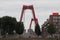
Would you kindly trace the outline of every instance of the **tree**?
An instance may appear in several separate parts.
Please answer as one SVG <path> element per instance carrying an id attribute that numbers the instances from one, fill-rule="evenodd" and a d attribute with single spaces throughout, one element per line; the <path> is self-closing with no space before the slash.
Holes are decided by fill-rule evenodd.
<path id="1" fill-rule="evenodd" d="M 54 25 L 50 24 L 47 28 L 48 33 L 52 36 L 52 33 L 53 35 L 56 31 L 56 27 Z"/>
<path id="2" fill-rule="evenodd" d="M 17 24 L 16 18 L 8 16 L 4 16 L 3 18 L 2 16 L 2 30 L 3 28 L 2 34 L 7 34 L 5 33 L 12 34 L 13 34 L 13 32 L 15 28 L 16 22 Z"/>
<path id="3" fill-rule="evenodd" d="M 16 31 L 16 33 L 21 34 L 24 32 L 24 26 L 23 22 L 17 22 Z"/>
<path id="4" fill-rule="evenodd" d="M 1 21 L 1 17 L 0 20 L 0 30 L 1 28 L 1 24 L 2 26 Z"/>
<path id="5" fill-rule="evenodd" d="M 35 27 L 35 32 L 38 36 L 41 35 L 41 32 L 39 24 L 36 24 Z"/>

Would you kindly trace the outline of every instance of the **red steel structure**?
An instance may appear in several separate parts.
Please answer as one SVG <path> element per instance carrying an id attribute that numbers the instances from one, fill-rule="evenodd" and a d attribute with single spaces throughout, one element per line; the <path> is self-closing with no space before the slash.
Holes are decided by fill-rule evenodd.
<path id="1" fill-rule="evenodd" d="M 38 25 L 38 20 L 35 15 L 34 9 L 33 5 L 28 6 L 24 5 L 23 4 L 22 14 L 21 12 L 20 22 L 22 22 L 23 15 L 25 10 L 28 9 L 32 10 L 33 19 L 32 17 L 30 24 L 30 27 L 31 29 L 32 21 L 34 21 L 36 26 L 37 23 Z"/>

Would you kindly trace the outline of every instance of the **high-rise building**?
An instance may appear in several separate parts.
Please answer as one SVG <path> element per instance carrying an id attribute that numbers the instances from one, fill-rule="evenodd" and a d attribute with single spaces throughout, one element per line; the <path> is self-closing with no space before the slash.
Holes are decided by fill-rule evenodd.
<path id="1" fill-rule="evenodd" d="M 42 26 L 42 35 L 46 37 L 49 33 L 47 32 L 47 28 L 49 25 L 50 24 L 54 25 L 56 28 L 57 29 L 55 34 L 53 35 L 60 36 L 60 17 L 59 13 L 55 12 L 53 14 L 49 16 L 49 20 L 46 20 Z"/>
<path id="2" fill-rule="evenodd" d="M 54 15 L 50 15 L 50 24 L 53 24 L 57 29 L 57 33 L 60 33 L 60 17 L 59 13 L 55 12 L 55 13 L 52 14 Z"/>

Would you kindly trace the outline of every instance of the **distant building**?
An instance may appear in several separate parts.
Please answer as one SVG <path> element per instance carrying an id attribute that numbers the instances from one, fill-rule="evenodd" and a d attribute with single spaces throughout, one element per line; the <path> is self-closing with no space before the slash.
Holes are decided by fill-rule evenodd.
<path id="1" fill-rule="evenodd" d="M 53 14 L 49 16 L 49 20 L 45 21 L 43 25 L 42 26 L 42 33 L 43 33 L 45 34 L 41 34 L 46 37 L 48 33 L 47 31 L 47 27 L 49 24 L 53 24 L 57 29 L 55 35 L 58 35 L 59 37 L 60 33 L 60 17 L 59 13 L 56 12 L 54 13 Z"/>
<path id="2" fill-rule="evenodd" d="M 53 15 L 50 15 L 50 24 L 52 24 L 57 28 L 56 33 L 57 34 L 59 34 L 60 36 L 60 17 L 59 13 L 55 12 L 57 13 L 53 13 Z"/>
<path id="3" fill-rule="evenodd" d="M 44 37 L 48 37 L 49 33 L 47 31 L 47 26 L 49 26 L 49 19 L 47 19 L 42 26 L 42 36 Z"/>

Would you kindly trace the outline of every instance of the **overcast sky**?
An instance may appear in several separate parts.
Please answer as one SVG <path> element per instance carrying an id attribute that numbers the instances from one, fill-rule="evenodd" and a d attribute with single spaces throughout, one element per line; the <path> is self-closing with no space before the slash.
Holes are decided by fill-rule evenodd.
<path id="1" fill-rule="evenodd" d="M 38 18 L 39 23 L 40 27 L 44 22 L 44 21 L 50 17 L 48 16 L 54 12 L 59 12 L 60 14 L 60 0 L 0 0 L 0 17 L 5 16 L 11 16 L 16 18 L 18 22 L 20 19 L 21 13 L 23 5 L 33 5 L 34 7 L 35 13 L 37 18 Z M 25 13 L 25 19 L 23 16 L 23 20 L 25 25 L 25 29 L 28 29 L 29 27 L 29 25 L 32 17 L 31 13 L 32 14 L 31 10 L 26 10 Z M 34 28 L 33 25 L 34 27 L 34 23 L 33 21 L 32 29 Z"/>

